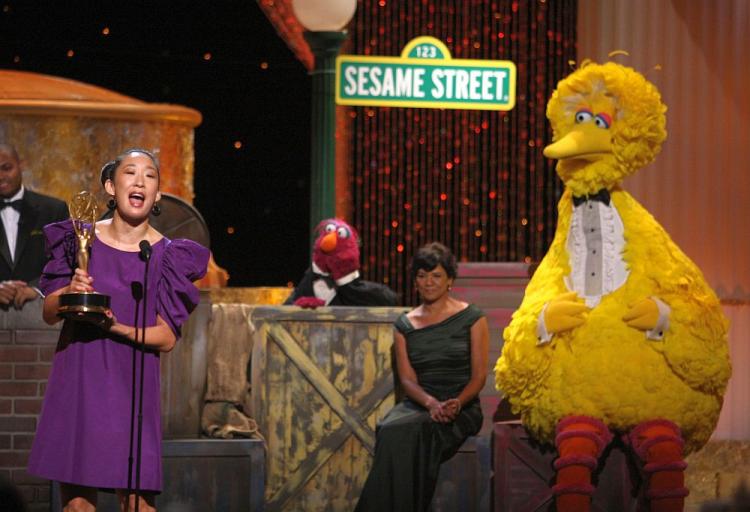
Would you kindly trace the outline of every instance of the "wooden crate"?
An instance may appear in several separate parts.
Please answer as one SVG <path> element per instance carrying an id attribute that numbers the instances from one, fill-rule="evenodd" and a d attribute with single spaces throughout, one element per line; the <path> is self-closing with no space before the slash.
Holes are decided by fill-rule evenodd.
<path id="1" fill-rule="evenodd" d="M 491 496 L 491 440 L 489 435 L 485 435 L 481 435 L 469 437 L 455 455 L 441 465 L 435 493 L 430 508 L 430 512 L 485 512 L 490 510 Z"/>
<path id="2" fill-rule="evenodd" d="M 160 355 L 161 383 L 161 411 L 162 431 L 164 438 L 197 438 L 200 434 L 200 418 L 206 385 L 206 375 L 208 335 L 208 326 L 211 314 L 211 305 L 209 293 L 204 290 L 201 294 L 201 300 L 182 329 L 182 337 L 171 352 Z"/>
<path id="3" fill-rule="evenodd" d="M 220 511 L 225 512 L 262 512 L 264 508 L 264 449 L 262 441 L 245 439 L 231 440 L 199 439 L 163 440 L 163 492 L 156 497 L 157 510 L 188 512 Z M 99 492 L 97 512 L 116 512 L 120 510 L 116 494 Z M 56 482 L 51 482 L 51 510 L 61 510 L 59 487 Z"/>
<path id="4" fill-rule="evenodd" d="M 391 369 L 392 323 L 404 310 L 400 308 L 367 308 L 335 307 L 306 310 L 290 306 L 256 308 L 252 319 L 256 330 L 252 360 L 252 413 L 267 441 L 267 465 L 266 506 L 268 511 L 352 511 L 370 468 L 375 440 L 375 425 L 394 404 L 393 391 L 394 382 Z"/>
<path id="5" fill-rule="evenodd" d="M 554 499 L 550 489 L 554 483 L 555 473 L 552 465 L 557 455 L 552 447 L 544 447 L 533 441 L 520 422 L 504 422 L 495 424 L 493 435 L 493 467 L 494 511 L 499 512 L 529 512 L 554 511 Z M 641 480 L 634 471 L 635 467 L 629 460 L 629 454 L 616 441 L 604 452 L 605 462 L 593 476 L 594 482 L 597 486 L 592 502 L 592 512 L 634 512 L 638 510 L 638 494 Z"/>

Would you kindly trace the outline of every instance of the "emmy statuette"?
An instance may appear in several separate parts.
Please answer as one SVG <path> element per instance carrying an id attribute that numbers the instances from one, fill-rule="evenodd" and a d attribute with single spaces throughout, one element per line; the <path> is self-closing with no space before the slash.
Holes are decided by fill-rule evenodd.
<path id="1" fill-rule="evenodd" d="M 97 216 L 97 207 L 95 199 L 91 193 L 84 191 L 77 194 L 73 199 L 70 206 L 71 218 L 78 242 L 77 263 L 79 268 L 88 271 L 90 253 L 95 237 L 95 227 Z M 90 321 L 100 319 L 107 314 L 110 309 L 110 296 L 94 292 L 73 292 L 60 295 L 59 301 L 58 316 L 65 318 Z"/>

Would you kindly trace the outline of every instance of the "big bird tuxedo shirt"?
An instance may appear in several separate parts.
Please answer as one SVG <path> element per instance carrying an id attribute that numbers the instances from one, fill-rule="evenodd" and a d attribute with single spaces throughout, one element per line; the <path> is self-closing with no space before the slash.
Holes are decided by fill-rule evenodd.
<path id="1" fill-rule="evenodd" d="M 613 292 L 622 286 L 630 275 L 622 255 L 625 244 L 624 227 L 621 217 L 612 203 L 607 204 L 598 200 L 585 200 L 574 207 L 566 244 L 571 272 L 564 280 L 568 290 L 576 292 L 579 297 L 584 299 L 589 308 L 595 308 L 604 296 Z M 651 297 L 655 302 L 659 310 L 659 319 L 655 328 L 646 332 L 647 338 L 657 340 L 663 339 L 663 332 L 667 329 L 670 307 L 656 297 Z M 537 336 L 540 344 L 549 342 L 553 335 L 547 331 L 544 319 L 545 306 L 539 316 L 537 327 Z"/>

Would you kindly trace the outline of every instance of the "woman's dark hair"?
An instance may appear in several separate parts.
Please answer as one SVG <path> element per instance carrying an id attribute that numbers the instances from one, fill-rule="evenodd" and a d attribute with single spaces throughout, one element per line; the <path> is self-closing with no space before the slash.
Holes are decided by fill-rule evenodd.
<path id="1" fill-rule="evenodd" d="M 444 268 L 449 278 L 456 278 L 457 274 L 457 264 L 456 259 L 452 252 L 447 247 L 440 243 L 436 242 L 432 242 L 420 248 L 417 252 L 412 261 L 411 268 L 412 279 L 416 279 L 417 274 L 419 270 L 431 271 L 440 265 Z"/>
<path id="2" fill-rule="evenodd" d="M 133 153 L 139 153 L 147 156 L 153 163 L 156 168 L 158 174 L 160 174 L 160 166 L 158 160 L 155 155 L 151 152 L 142 148 L 129 148 L 121 153 L 113 160 L 105 164 L 101 169 L 100 178 L 103 187 L 107 180 L 114 180 L 114 173 L 119 166 L 126 157 Z"/>

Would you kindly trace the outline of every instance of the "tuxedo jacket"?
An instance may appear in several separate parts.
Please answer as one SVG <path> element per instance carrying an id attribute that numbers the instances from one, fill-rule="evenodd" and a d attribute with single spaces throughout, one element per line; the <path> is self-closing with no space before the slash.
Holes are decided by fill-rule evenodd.
<path id="1" fill-rule="evenodd" d="M 24 193 L 22 207 L 20 213 L 15 253 L 14 258 L 11 257 L 4 226 L 0 219 L 0 280 L 22 280 L 32 286 L 36 286 L 47 259 L 45 248 L 45 240 L 42 229 L 47 224 L 68 219 L 69 215 L 66 203 L 58 199 L 36 193 L 26 188 Z"/>
<path id="2" fill-rule="evenodd" d="M 332 280 L 327 279 L 329 286 L 335 288 L 336 294 L 328 305 L 333 306 L 395 306 L 397 302 L 397 296 L 391 289 L 382 284 L 364 280 L 360 276 L 349 283 L 341 286 L 336 286 Z M 291 305 L 300 297 L 315 297 L 313 284 L 319 277 L 309 267 L 299 284 L 284 304 Z"/>

